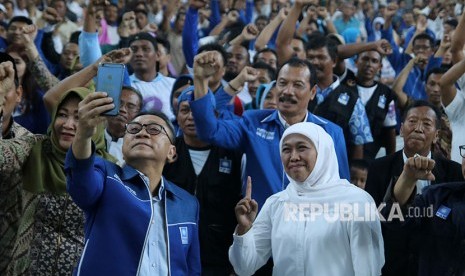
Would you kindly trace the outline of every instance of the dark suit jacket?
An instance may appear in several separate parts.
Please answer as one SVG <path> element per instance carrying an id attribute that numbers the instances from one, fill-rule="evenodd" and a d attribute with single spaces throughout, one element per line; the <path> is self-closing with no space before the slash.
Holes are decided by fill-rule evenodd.
<path id="1" fill-rule="evenodd" d="M 383 275 L 393 275 L 397 276 L 408 275 L 417 275 L 418 265 L 416 250 L 419 246 L 411 239 L 409 234 L 398 228 L 390 228 L 388 223 L 383 223 L 382 226 L 385 250 L 385 264 L 383 268 Z M 365 189 L 373 198 L 377 206 L 382 202 L 389 186 L 391 182 L 395 182 L 402 172 L 404 164 L 403 157 L 403 152 L 402 150 L 390 155 L 374 160 L 370 165 Z M 436 178 L 430 184 L 463 181 L 460 164 L 453 161 L 438 157 L 432 156 L 436 163 L 432 172 Z"/>

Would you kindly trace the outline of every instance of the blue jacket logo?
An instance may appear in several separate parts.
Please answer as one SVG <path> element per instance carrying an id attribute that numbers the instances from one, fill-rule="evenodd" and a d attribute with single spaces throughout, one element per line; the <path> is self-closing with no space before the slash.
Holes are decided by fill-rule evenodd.
<path id="1" fill-rule="evenodd" d="M 264 139 L 269 140 L 273 140 L 275 132 L 271 132 L 267 131 L 266 130 L 261 128 L 257 128 L 256 135 Z"/>
<path id="2" fill-rule="evenodd" d="M 187 227 L 179 227 L 181 239 L 181 243 L 184 244 L 188 244 L 188 231 Z"/>

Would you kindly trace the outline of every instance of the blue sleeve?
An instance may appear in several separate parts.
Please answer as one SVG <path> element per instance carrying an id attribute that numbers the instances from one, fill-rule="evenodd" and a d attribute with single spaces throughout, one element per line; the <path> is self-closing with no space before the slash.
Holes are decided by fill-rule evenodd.
<path id="1" fill-rule="evenodd" d="M 375 40 L 374 35 L 373 25 L 371 20 L 368 16 L 365 20 L 365 27 L 367 34 L 367 42 L 371 42 Z"/>
<path id="2" fill-rule="evenodd" d="M 59 72 L 60 65 L 52 62 L 48 59 L 47 58 L 42 50 L 42 44 L 43 40 L 44 32 L 43 30 L 38 30 L 37 33 L 34 43 L 38 52 L 40 56 L 43 60 L 48 69 L 53 75 L 57 75 Z M 6 47 L 8 45 L 5 45 L 5 49 Z"/>
<path id="3" fill-rule="evenodd" d="M 351 139 L 350 143 L 356 145 L 362 145 L 368 143 L 373 142 L 373 138 L 371 132 L 371 130 L 367 114 L 364 106 L 359 97 L 358 98 L 351 116 L 349 120 L 349 127 L 350 131 Z"/>
<path id="4" fill-rule="evenodd" d="M 208 35 L 213 28 L 220 23 L 221 19 L 220 8 L 219 4 L 219 0 L 211 0 L 210 5 L 211 12 L 210 19 L 210 25 L 208 29 L 208 31 L 206 35 Z"/>
<path id="5" fill-rule="evenodd" d="M 281 26 L 281 24 L 280 24 L 273 34 L 267 45 L 267 48 L 270 48 L 276 50 L 276 41 L 279 30 Z"/>
<path id="6" fill-rule="evenodd" d="M 75 203 L 82 209 L 87 211 L 93 207 L 98 201 L 103 191 L 104 181 L 104 171 L 94 168 L 95 154 L 95 145 L 92 143 L 92 155 L 87 159 L 76 159 L 72 152 L 72 147 L 70 147 L 67 153 L 65 161 L 65 170 L 67 178 L 67 190 Z"/>
<path id="7" fill-rule="evenodd" d="M 395 42 L 393 38 L 392 31 L 392 26 L 387 30 L 382 29 L 381 32 L 381 37 L 385 39 L 391 44 L 392 50 L 392 54 L 391 54 L 387 56 L 389 61 L 397 74 L 401 73 L 400 72 L 403 68 L 405 64 L 402 64 L 405 62 L 403 57 L 403 53 L 400 53 L 398 45 Z"/>
<path id="8" fill-rule="evenodd" d="M 80 60 L 83 66 L 86 67 L 92 64 L 98 60 L 102 55 L 102 54 L 98 40 L 98 32 L 93 33 L 89 33 L 84 31 L 83 30 L 79 36 L 79 42 Z"/>
<path id="9" fill-rule="evenodd" d="M 252 23 L 254 7 L 254 1 L 252 0 L 247 0 L 246 2 L 246 6 L 245 19 L 246 24 Z"/>
<path id="10" fill-rule="evenodd" d="M 407 48 L 410 41 L 411 40 L 416 29 L 415 27 L 411 27 L 406 33 L 403 47 L 404 47 L 405 50 Z"/>
<path id="11" fill-rule="evenodd" d="M 185 21 L 182 34 L 182 45 L 183 51 L 186 61 L 187 66 L 191 68 L 193 67 L 194 58 L 198 50 L 198 36 L 197 32 L 198 18 L 198 10 L 189 7 L 186 14 Z"/>
<path id="12" fill-rule="evenodd" d="M 220 147 L 231 149 L 240 149 L 245 138 L 244 130 L 242 125 L 243 123 L 243 118 L 236 120 L 218 120 L 215 115 L 213 105 L 210 97 L 206 96 L 191 102 L 190 104 L 196 127 L 198 136 L 202 140 Z"/>
<path id="13" fill-rule="evenodd" d="M 441 57 L 434 57 L 434 55 L 432 55 L 429 60 L 428 63 L 427 70 L 424 71 L 427 72 L 431 69 L 434 68 L 441 67 L 443 58 Z"/>
<path id="14" fill-rule="evenodd" d="M 244 10 L 240 10 L 239 13 L 239 19 L 243 24 L 247 24 L 246 21 L 247 23 L 246 15 Z"/>
<path id="15" fill-rule="evenodd" d="M 222 85 L 216 92 L 214 95 L 215 97 L 216 104 L 216 108 L 217 110 L 221 110 L 226 109 L 232 98 L 233 97 L 224 91 L 224 86 Z"/>
<path id="16" fill-rule="evenodd" d="M 332 130 L 330 134 L 333 139 L 338 162 L 340 178 L 346 179 L 350 182 L 350 173 L 348 160 L 346 144 L 344 136 L 342 129 L 338 126 L 334 124 Z"/>
<path id="17" fill-rule="evenodd" d="M 5 38 L 1 37 L 0 38 L 0 51 L 4 52 L 7 46 L 7 42 Z"/>

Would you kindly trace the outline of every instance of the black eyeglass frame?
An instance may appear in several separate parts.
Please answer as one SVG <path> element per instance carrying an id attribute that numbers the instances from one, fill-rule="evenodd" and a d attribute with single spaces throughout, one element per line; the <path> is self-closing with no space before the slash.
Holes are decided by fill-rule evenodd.
<path id="1" fill-rule="evenodd" d="M 460 145 L 462 146 L 459 146 L 460 156 L 461 154 L 462 158 L 465 158 L 465 145 Z"/>
<path id="2" fill-rule="evenodd" d="M 160 134 L 163 131 L 172 145 L 173 145 L 173 141 L 171 139 L 164 126 L 161 125 L 157 123 L 142 124 L 137 122 L 130 122 L 125 125 L 125 130 L 127 133 L 135 135 L 136 134 L 140 132 L 144 127 L 146 131 L 146 132 L 151 135 L 156 135 Z M 129 125 L 136 125 L 140 127 L 137 132 L 130 132 L 128 128 Z M 155 132 L 149 131 L 149 126 L 152 126 L 155 125 L 159 127 L 160 129 Z"/>

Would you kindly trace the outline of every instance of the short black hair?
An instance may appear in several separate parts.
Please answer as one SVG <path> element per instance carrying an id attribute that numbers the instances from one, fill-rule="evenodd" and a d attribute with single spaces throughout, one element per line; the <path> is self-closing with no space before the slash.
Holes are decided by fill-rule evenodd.
<path id="1" fill-rule="evenodd" d="M 435 74 L 440 74 L 442 75 L 446 73 L 448 69 L 447 68 L 439 67 L 435 67 L 427 71 L 426 77 L 425 80 L 427 82 L 430 76 L 430 75 Z"/>
<path id="2" fill-rule="evenodd" d="M 16 88 L 19 86 L 19 80 L 17 70 L 15 63 L 15 60 L 9 54 L 2 52 L 0 52 L 0 63 L 6 62 L 8 61 L 12 62 L 13 66 L 13 69 L 15 73 L 14 76 L 14 81 Z"/>
<path id="3" fill-rule="evenodd" d="M 140 91 L 139 91 L 135 88 L 131 86 L 129 86 L 123 85 L 122 87 L 122 91 L 123 89 L 128 90 L 129 90 L 138 96 L 139 100 L 140 100 L 139 109 L 140 110 L 142 110 L 143 106 L 143 97 Z"/>
<path id="4" fill-rule="evenodd" d="M 140 32 L 136 34 L 129 37 L 128 41 L 128 45 L 131 46 L 131 44 L 135 41 L 142 40 L 146 40 L 151 42 L 153 46 L 155 51 L 157 51 L 157 41 L 154 36 L 146 32 Z"/>
<path id="5" fill-rule="evenodd" d="M 175 141 L 175 132 L 174 127 L 172 123 L 164 113 L 157 111 L 141 111 L 135 116 L 133 120 L 134 120 L 139 117 L 145 115 L 152 115 L 160 118 L 164 121 L 168 128 L 169 141 L 170 140 L 173 144 Z"/>
<path id="6" fill-rule="evenodd" d="M 303 37 L 296 35 L 294 35 L 292 39 L 300 40 L 302 42 L 303 46 L 303 48 L 306 48 L 306 41 Z"/>
<path id="7" fill-rule="evenodd" d="M 170 54 L 171 50 L 171 46 L 169 41 L 168 40 L 163 38 L 159 36 L 158 36 L 154 38 L 156 39 L 154 40 L 156 40 L 158 44 L 160 44 L 166 49 L 168 54 Z"/>
<path id="8" fill-rule="evenodd" d="M 257 21 L 260 20 L 264 20 L 268 22 L 269 22 L 269 17 L 265 15 L 260 15 L 258 16 L 257 16 L 254 22 L 256 24 Z"/>
<path id="9" fill-rule="evenodd" d="M 268 64 L 264 62 L 260 62 L 260 61 L 253 64 L 252 67 L 256 69 L 264 69 L 266 70 L 269 77 L 271 81 L 275 80 L 276 78 L 276 70 L 274 69 Z"/>
<path id="10" fill-rule="evenodd" d="M 440 129 L 441 125 L 441 113 L 439 109 L 435 106 L 429 102 L 425 100 L 416 100 L 406 107 L 403 118 L 402 122 L 405 122 L 405 120 L 410 110 L 414 108 L 425 107 L 427 107 L 433 110 L 436 116 L 436 129 Z"/>
<path id="11" fill-rule="evenodd" d="M 256 52 L 255 56 L 254 54 L 253 62 L 256 63 L 258 58 L 258 55 L 262 53 L 270 52 L 274 54 L 276 58 L 278 57 L 277 53 L 274 49 L 270 48 L 264 48 Z"/>
<path id="12" fill-rule="evenodd" d="M 333 40 L 318 32 L 317 32 L 310 34 L 307 45 L 306 50 L 314 50 L 324 48 L 326 48 L 332 60 L 335 61 L 337 58 L 337 46 L 335 42 Z"/>
<path id="13" fill-rule="evenodd" d="M 454 28 L 452 29 L 456 29 L 456 28 L 458 24 L 458 20 L 454 18 L 452 18 L 447 20 L 443 23 L 449 25 L 452 27 Z"/>
<path id="14" fill-rule="evenodd" d="M 12 23 L 16 22 L 20 22 L 25 23 L 28 25 L 32 25 L 33 23 L 34 22 L 30 19 L 24 16 L 17 16 L 13 17 L 10 21 L 8 25 L 8 27 L 10 27 Z"/>
<path id="15" fill-rule="evenodd" d="M 74 43 L 79 45 L 79 37 L 81 33 L 81 31 L 76 31 L 72 33 L 69 40 L 70 43 Z"/>
<path id="16" fill-rule="evenodd" d="M 315 69 L 311 63 L 306 60 L 298 59 L 300 58 L 293 57 L 287 61 L 280 67 L 278 71 L 277 76 L 279 76 L 279 73 L 286 64 L 290 67 L 307 67 L 309 70 L 310 74 L 309 83 L 310 81 L 310 86 L 311 88 L 315 86 L 317 82 L 317 78 Z"/>
<path id="17" fill-rule="evenodd" d="M 433 47 L 434 47 L 435 43 L 434 39 L 428 34 L 426 33 L 420 33 L 413 38 L 412 45 L 415 45 L 415 42 L 418 40 L 429 40 L 430 42 L 430 46 Z"/>
<path id="18" fill-rule="evenodd" d="M 148 16 L 148 11 L 143 9 L 139 9 L 141 8 L 137 9 L 134 9 L 133 11 L 135 14 L 140 13 L 142 13 L 146 16 Z"/>
<path id="19" fill-rule="evenodd" d="M 367 160 L 363 159 L 352 159 L 350 162 L 350 167 L 358 168 L 364 170 L 368 170 L 369 166 L 369 162 Z"/>
<path id="20" fill-rule="evenodd" d="M 197 54 L 199 54 L 203 52 L 212 51 L 216 51 L 220 53 L 223 59 L 223 63 L 225 67 L 226 64 L 228 59 L 226 49 L 225 51 L 224 47 L 216 43 L 210 43 L 203 45 L 198 49 Z"/>

